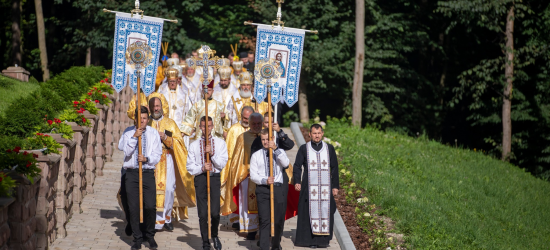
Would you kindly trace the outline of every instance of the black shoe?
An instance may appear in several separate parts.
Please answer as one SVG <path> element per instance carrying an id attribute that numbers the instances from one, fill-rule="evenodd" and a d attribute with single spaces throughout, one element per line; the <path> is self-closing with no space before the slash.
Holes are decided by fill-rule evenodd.
<path id="1" fill-rule="evenodd" d="M 260 241 L 258 239 L 257 244 L 257 246 L 260 247 Z"/>
<path id="2" fill-rule="evenodd" d="M 131 248 L 131 250 L 136 250 L 141 249 L 141 247 L 142 243 L 140 242 L 134 242 L 134 243 Z"/>
<path id="3" fill-rule="evenodd" d="M 125 228 L 125 234 L 128 236 L 132 236 L 133 233 L 130 223 L 127 223 L 126 227 Z"/>
<path id="4" fill-rule="evenodd" d="M 310 248 L 315 249 L 317 248 L 317 245 L 311 245 Z"/>
<path id="5" fill-rule="evenodd" d="M 158 245 L 154 239 L 149 239 L 148 241 L 149 245 L 149 249 L 154 250 L 156 250 L 158 247 Z"/>
<path id="6" fill-rule="evenodd" d="M 223 249 L 222 248 L 222 245 L 218 237 L 214 237 L 212 238 L 214 249 L 219 250 Z"/>
<path id="7" fill-rule="evenodd" d="M 211 246 L 203 246 L 203 250 L 211 250 Z"/>
<path id="8" fill-rule="evenodd" d="M 256 238 L 256 236 L 257 232 L 249 232 L 247 235 L 246 240 L 255 240 Z"/>
<path id="9" fill-rule="evenodd" d="M 164 226 L 165 229 L 169 231 L 172 231 L 174 228 L 172 224 L 173 223 L 165 223 Z"/>
<path id="10" fill-rule="evenodd" d="M 237 221 L 236 223 L 233 223 L 232 226 L 233 229 L 240 229 L 240 225 Z"/>

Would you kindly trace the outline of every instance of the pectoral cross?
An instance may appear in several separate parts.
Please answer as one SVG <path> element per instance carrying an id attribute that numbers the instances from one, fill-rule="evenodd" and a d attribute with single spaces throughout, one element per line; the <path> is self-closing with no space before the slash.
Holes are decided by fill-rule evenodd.
<path id="1" fill-rule="evenodd" d="M 210 47 L 206 45 L 202 45 L 203 54 L 202 55 L 202 59 L 189 59 L 188 62 L 188 66 L 194 68 L 198 66 L 202 66 L 203 68 L 203 73 L 200 80 L 204 86 L 208 85 L 212 79 L 208 80 L 208 67 L 213 67 L 217 69 L 218 68 L 224 64 L 224 61 L 218 57 L 213 55 L 216 53 L 215 51 L 210 49 Z"/>
<path id="2" fill-rule="evenodd" d="M 240 98 L 236 100 L 237 105 L 238 104 L 241 104 L 242 103 L 242 99 Z"/>

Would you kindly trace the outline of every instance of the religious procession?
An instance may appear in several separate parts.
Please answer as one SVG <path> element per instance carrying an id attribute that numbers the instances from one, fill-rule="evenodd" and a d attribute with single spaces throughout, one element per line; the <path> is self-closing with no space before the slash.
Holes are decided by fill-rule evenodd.
<path id="1" fill-rule="evenodd" d="M 296 145 L 279 126 L 280 108 L 284 105 L 292 105 L 299 82 L 300 60 L 306 31 L 281 26 L 280 15 L 281 1 L 279 1 L 278 27 L 258 24 L 258 39 L 256 51 L 239 52 L 238 44 L 231 45 L 232 52 L 225 57 L 206 45 L 186 53 L 173 52 L 168 56 L 169 44 L 161 41 L 162 20 L 131 17 L 139 8 L 138 2 L 131 14 L 116 12 L 116 27 L 125 27 L 125 32 L 116 33 L 114 55 L 125 55 L 115 58 L 117 67 L 113 69 L 113 86 L 117 91 L 129 83 L 136 93 L 129 104 L 127 115 L 135 124 L 125 129 L 118 143 L 118 150 L 124 152 L 124 162 L 121 169 L 120 190 L 117 197 L 126 219 L 125 234 L 133 237 L 132 250 L 141 249 L 145 242 L 149 249 L 159 249 L 154 235 L 172 233 L 175 224 L 189 219 L 189 208 L 197 207 L 202 249 L 224 249 L 219 235 L 220 217 L 227 216 L 233 229 L 246 235 L 246 240 L 256 241 L 260 249 L 280 249 L 285 220 L 298 216 L 294 246 L 314 248 L 328 246 L 333 238 L 334 213 L 336 209 L 334 197 L 339 194 L 338 164 L 334 147 L 323 141 L 323 127 L 315 123 L 310 128 L 312 141 L 300 147 L 293 163 L 285 153 Z M 157 40 L 151 38 L 156 32 Z"/>
<path id="2" fill-rule="evenodd" d="M 550 97 L 550 1 L 534 0 L 440 0 L 434 1 L 372 0 L 312 1 L 298 0 L 182 0 L 178 1 L 120 0 L 29 1 L 0 1 L 0 21 L 7 28 L 0 35 L 0 128 L 0 250 L 163 249 L 234 249 L 265 250 L 300 249 L 356 250 L 457 249 L 547 249 L 550 236 Z"/>

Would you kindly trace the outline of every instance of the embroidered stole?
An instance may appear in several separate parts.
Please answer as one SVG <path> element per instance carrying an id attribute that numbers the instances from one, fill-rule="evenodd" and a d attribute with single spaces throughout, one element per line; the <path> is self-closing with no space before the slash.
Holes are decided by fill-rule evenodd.
<path id="1" fill-rule="evenodd" d="M 200 141 L 200 148 L 201 162 L 201 166 L 204 166 L 206 162 L 205 143 L 205 138 L 202 138 Z M 210 144 L 212 151 L 212 155 L 216 154 L 215 153 L 215 146 L 213 137 L 211 137 L 210 140 Z"/>
<path id="2" fill-rule="evenodd" d="M 330 195 L 331 190 L 330 161 L 328 146 L 325 142 L 322 142 L 322 147 L 320 151 L 313 150 L 311 142 L 307 142 L 307 149 L 308 175 L 309 185 L 308 189 L 309 193 L 309 205 L 310 223 L 313 235 L 330 235 Z"/>

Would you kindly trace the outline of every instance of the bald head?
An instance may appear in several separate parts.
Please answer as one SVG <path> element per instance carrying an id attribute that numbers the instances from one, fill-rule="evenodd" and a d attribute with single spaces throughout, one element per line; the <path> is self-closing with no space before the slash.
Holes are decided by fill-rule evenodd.
<path id="1" fill-rule="evenodd" d="M 254 109 L 250 106 L 244 106 L 241 110 L 241 125 L 244 127 L 249 127 L 249 119 L 250 115 L 254 112 Z"/>

